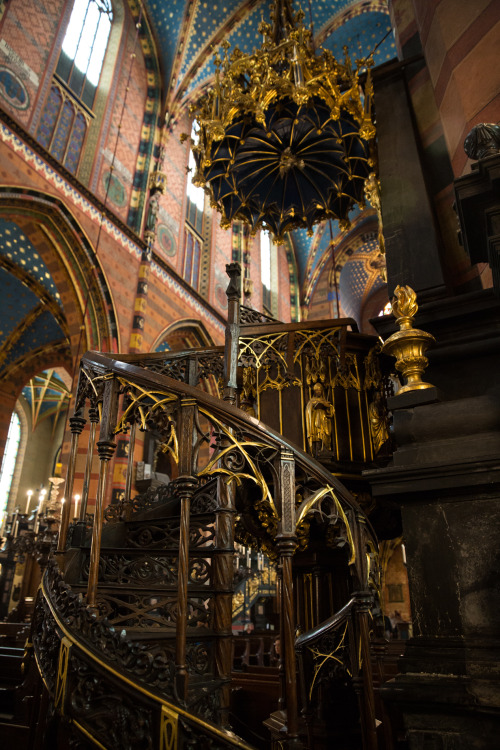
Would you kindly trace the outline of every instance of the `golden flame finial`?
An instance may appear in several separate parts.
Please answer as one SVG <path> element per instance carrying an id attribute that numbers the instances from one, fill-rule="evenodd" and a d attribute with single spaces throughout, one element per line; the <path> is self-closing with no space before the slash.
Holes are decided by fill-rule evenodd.
<path id="1" fill-rule="evenodd" d="M 397 285 L 392 302 L 392 310 L 400 330 L 389 337 L 383 346 L 382 351 L 396 358 L 395 368 L 406 378 L 406 384 L 400 389 L 396 395 L 412 391 L 432 388 L 432 385 L 421 380 L 423 373 L 428 364 L 428 360 L 424 355 L 425 351 L 436 341 L 430 333 L 413 328 L 413 320 L 418 310 L 415 291 L 411 287 Z"/>
<path id="2" fill-rule="evenodd" d="M 408 286 L 402 286 L 398 285 L 394 291 L 394 297 L 392 303 L 392 312 L 396 318 L 396 322 L 400 325 L 401 330 L 405 330 L 412 327 L 412 321 L 418 310 L 418 306 L 416 300 L 416 294 L 412 288 Z"/>

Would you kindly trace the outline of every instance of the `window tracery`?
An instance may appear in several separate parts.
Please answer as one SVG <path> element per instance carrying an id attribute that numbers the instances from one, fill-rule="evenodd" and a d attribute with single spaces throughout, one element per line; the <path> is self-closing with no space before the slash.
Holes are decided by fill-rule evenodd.
<path id="1" fill-rule="evenodd" d="M 76 175 L 86 135 L 93 117 L 92 109 L 102 69 L 111 29 L 113 12 L 110 0 L 77 0 L 74 5 L 63 42 L 51 88 L 37 131 L 37 140 L 72 173 Z"/>

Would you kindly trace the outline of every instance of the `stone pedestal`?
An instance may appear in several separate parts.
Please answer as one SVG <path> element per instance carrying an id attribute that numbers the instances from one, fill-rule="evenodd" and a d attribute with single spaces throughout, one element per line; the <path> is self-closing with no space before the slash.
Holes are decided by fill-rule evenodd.
<path id="1" fill-rule="evenodd" d="M 437 387 L 424 394 L 415 392 L 391 399 L 396 450 L 389 466 L 366 473 L 375 495 L 397 502 L 401 509 L 409 578 L 414 637 L 408 642 L 398 676 L 383 687 L 386 700 L 398 703 L 403 712 L 410 750 L 436 749 L 451 750 L 490 750 L 500 744 L 500 380 L 500 302 L 491 290 L 422 305 L 414 323 L 435 336 L 438 346 L 427 354 L 431 363 L 424 376 Z M 380 321 L 379 329 L 387 338 L 389 320 Z"/>

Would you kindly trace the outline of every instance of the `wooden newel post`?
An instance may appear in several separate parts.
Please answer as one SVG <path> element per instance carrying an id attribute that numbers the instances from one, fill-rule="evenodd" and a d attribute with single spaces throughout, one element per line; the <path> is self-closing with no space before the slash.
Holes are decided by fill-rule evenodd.
<path id="1" fill-rule="evenodd" d="M 372 667 L 371 663 L 369 625 L 370 621 L 370 611 L 372 604 L 372 594 L 368 591 L 354 593 L 356 600 L 354 611 L 355 625 L 355 631 L 359 640 L 359 648 L 358 652 L 361 662 L 357 677 L 353 680 L 355 689 L 358 694 L 361 718 L 361 723 L 363 742 L 363 750 L 377 750 L 378 746 L 376 731 L 375 706 L 374 700 Z"/>
<path id="2" fill-rule="evenodd" d="M 125 501 L 128 502 L 131 496 L 134 461 L 134 457 L 137 423 L 133 422 L 130 429 L 129 449 L 127 467 L 125 487 Z"/>
<path id="3" fill-rule="evenodd" d="M 97 612 L 97 591 L 100 551 L 104 509 L 109 463 L 114 454 L 116 447 L 114 440 L 114 430 L 116 426 L 116 419 L 118 406 L 119 384 L 114 378 L 106 382 L 104 393 L 100 438 L 97 444 L 97 448 L 100 464 L 92 537 L 87 595 L 87 607 Z"/>
<path id="4" fill-rule="evenodd" d="M 223 681 L 221 703 L 219 719 L 221 726 L 229 726 L 230 684 L 232 661 L 232 598 L 234 574 L 234 525 L 235 521 L 234 488 L 232 483 L 228 485 L 225 477 L 219 475 L 217 479 L 218 487 L 217 495 L 218 501 L 218 508 L 216 512 L 216 531 L 215 535 L 216 549 L 216 554 L 213 558 L 214 573 L 213 578 L 216 591 L 214 613 L 214 630 L 217 635 L 215 659 L 216 663 L 217 677 Z"/>
<path id="5" fill-rule="evenodd" d="M 82 500 L 80 510 L 79 519 L 81 522 L 85 522 L 87 510 L 88 498 L 94 451 L 96 431 L 97 425 L 99 421 L 99 410 L 97 406 L 98 405 L 89 407 L 89 414 L 90 428 L 88 444 L 87 455 L 82 494 Z"/>
<path id="6" fill-rule="evenodd" d="M 78 409 L 73 416 L 69 419 L 71 434 L 71 443 L 65 489 L 66 501 L 63 506 L 58 540 L 57 553 L 63 553 L 66 547 L 71 508 L 71 500 L 72 496 L 79 437 L 86 423 L 86 419 L 82 417 L 82 410 Z"/>
<path id="7" fill-rule="evenodd" d="M 280 494 L 280 503 L 281 519 L 278 525 L 278 533 L 276 538 L 282 572 L 281 589 L 281 604 L 280 643 L 284 666 L 285 686 L 285 705 L 287 721 L 287 747 L 300 748 L 301 744 L 298 734 L 297 676 L 295 646 L 295 624 L 292 559 L 297 547 L 295 505 L 295 467 L 293 454 L 282 449 L 279 460 Z"/>
<path id="8" fill-rule="evenodd" d="M 377 750 L 378 744 L 376 729 L 375 708 L 372 667 L 370 648 L 370 626 L 371 618 L 370 611 L 373 604 L 373 596 L 368 587 L 369 577 L 365 523 L 364 516 L 357 512 L 350 512 L 351 525 L 356 552 L 356 573 L 359 590 L 352 594 L 356 600 L 351 617 L 350 638 L 350 646 L 353 681 L 353 685 L 357 695 L 360 714 L 363 744 L 363 750 Z"/>
<path id="9" fill-rule="evenodd" d="M 237 380 L 238 346 L 240 329 L 241 268 L 239 263 L 226 264 L 226 271 L 230 280 L 226 293 L 228 300 L 228 320 L 226 328 L 225 341 L 224 370 L 224 389 L 223 396 L 224 400 L 232 404 L 236 404 L 237 392 Z"/>
<path id="10" fill-rule="evenodd" d="M 186 646 L 188 617 L 189 542 L 190 510 L 191 499 L 197 487 L 197 481 L 193 474 L 193 444 L 196 403 L 193 399 L 185 398 L 180 401 L 178 425 L 179 445 L 179 477 L 175 480 L 178 494 L 181 502 L 180 519 L 177 602 L 175 688 L 177 700 L 186 703 L 188 691 L 188 676 L 186 660 Z"/>

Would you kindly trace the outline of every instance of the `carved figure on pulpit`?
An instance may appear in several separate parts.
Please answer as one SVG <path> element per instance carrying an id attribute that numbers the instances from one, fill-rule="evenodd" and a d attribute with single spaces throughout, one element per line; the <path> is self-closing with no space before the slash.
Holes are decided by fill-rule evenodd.
<path id="1" fill-rule="evenodd" d="M 388 418 L 387 411 L 383 403 L 381 393 L 377 392 L 373 401 L 369 407 L 370 430 L 375 457 L 379 453 L 382 447 L 389 439 L 388 424 Z"/>
<path id="2" fill-rule="evenodd" d="M 306 431 L 310 450 L 317 449 L 321 451 L 328 451 L 332 449 L 332 418 L 334 414 L 334 406 L 325 398 L 322 383 L 316 382 L 313 387 L 312 392 L 312 396 L 309 400 L 306 406 Z"/>

